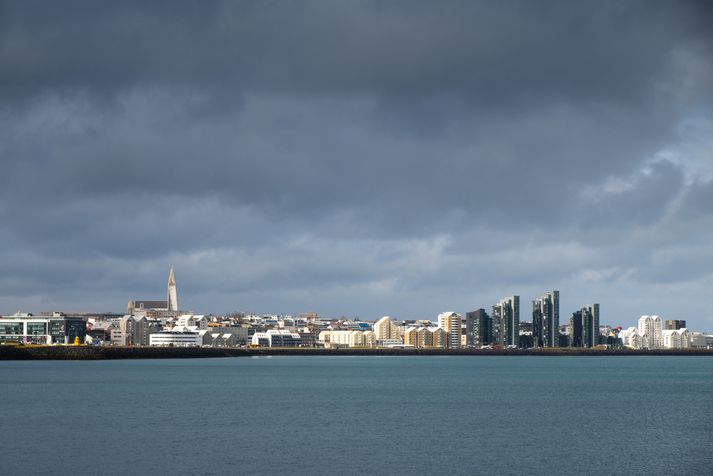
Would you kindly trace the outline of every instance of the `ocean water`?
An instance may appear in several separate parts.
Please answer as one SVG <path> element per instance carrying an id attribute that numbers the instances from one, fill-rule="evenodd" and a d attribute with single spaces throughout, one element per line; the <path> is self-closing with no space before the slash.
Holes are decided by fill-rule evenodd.
<path id="1" fill-rule="evenodd" d="M 178 360 L 60 361 L 0 362 L 0 474 L 406 474 L 563 475 L 586 474 L 713 475 L 713 357 L 470 357 L 288 356 L 278 357 Z"/>

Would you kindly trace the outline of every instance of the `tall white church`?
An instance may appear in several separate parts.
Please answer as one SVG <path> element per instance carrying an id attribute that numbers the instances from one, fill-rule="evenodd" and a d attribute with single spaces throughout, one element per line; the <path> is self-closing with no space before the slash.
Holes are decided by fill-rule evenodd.
<path id="1" fill-rule="evenodd" d="M 176 283 L 173 266 L 171 267 L 169 276 L 168 280 L 167 299 L 167 311 L 178 311 L 179 309 L 177 294 Z"/>
<path id="2" fill-rule="evenodd" d="M 133 315 L 149 312 L 179 312 L 179 305 L 177 296 L 176 281 L 173 267 L 171 267 L 168 279 L 167 294 L 167 298 L 165 301 L 143 300 L 130 300 L 127 306 L 127 313 Z"/>

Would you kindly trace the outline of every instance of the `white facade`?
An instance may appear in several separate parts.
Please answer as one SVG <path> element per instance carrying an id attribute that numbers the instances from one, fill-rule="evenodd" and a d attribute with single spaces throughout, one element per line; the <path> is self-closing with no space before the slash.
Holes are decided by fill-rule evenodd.
<path id="1" fill-rule="evenodd" d="M 376 347 L 376 335 L 373 331 L 340 330 L 334 330 L 332 331 L 321 331 L 318 337 L 318 341 L 326 347 L 347 347 L 351 348 L 358 347 Z"/>
<path id="2" fill-rule="evenodd" d="M 202 330 L 207 329 L 208 327 L 208 319 L 203 315 L 184 314 L 179 316 L 176 322 L 176 327 L 192 327 L 194 326 Z"/>
<path id="3" fill-rule="evenodd" d="M 176 282 L 173 267 L 171 268 L 168 281 L 167 296 L 167 303 L 168 311 L 178 311 L 179 308 L 177 296 Z"/>
<path id="4" fill-rule="evenodd" d="M 203 342 L 203 338 L 198 332 L 184 331 L 161 331 L 161 332 L 149 334 L 149 346 L 156 346 L 187 347 L 201 346 Z"/>
<path id="5" fill-rule="evenodd" d="M 638 328 L 634 327 L 630 327 L 626 329 L 619 332 L 619 338 L 621 339 L 624 346 L 634 349 L 642 349 L 642 337 L 640 333 Z"/>
<path id="6" fill-rule="evenodd" d="M 286 330 L 280 330 L 272 329 L 265 332 L 256 332 L 251 339 L 251 345 L 255 346 L 270 347 L 298 347 L 301 343 L 301 337 L 299 333 L 293 333 Z"/>
<path id="7" fill-rule="evenodd" d="M 667 349 L 682 349 L 690 347 L 690 343 L 688 330 L 685 328 L 675 330 L 662 330 L 662 337 L 663 347 Z"/>
<path id="8" fill-rule="evenodd" d="M 660 317 L 656 315 L 642 315 L 638 322 L 638 329 L 642 339 L 641 348 L 646 349 L 658 349 L 663 347 L 662 330 L 662 321 Z"/>

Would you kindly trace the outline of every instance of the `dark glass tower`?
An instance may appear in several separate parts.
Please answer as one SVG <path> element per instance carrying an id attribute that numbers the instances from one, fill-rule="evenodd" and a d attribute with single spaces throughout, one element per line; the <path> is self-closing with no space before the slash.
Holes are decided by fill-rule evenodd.
<path id="1" fill-rule="evenodd" d="M 466 313 L 466 325 L 467 347 L 476 347 L 476 348 L 493 343 L 492 342 L 492 319 L 483 308 Z"/>

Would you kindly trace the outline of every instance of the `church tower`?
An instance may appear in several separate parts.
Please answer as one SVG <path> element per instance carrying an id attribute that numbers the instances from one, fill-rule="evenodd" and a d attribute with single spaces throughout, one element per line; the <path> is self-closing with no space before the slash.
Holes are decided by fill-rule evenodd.
<path id="1" fill-rule="evenodd" d="M 168 281 L 168 290 L 167 303 L 168 311 L 179 311 L 178 303 L 176 286 L 176 282 L 173 267 L 171 267 L 169 276 Z"/>

